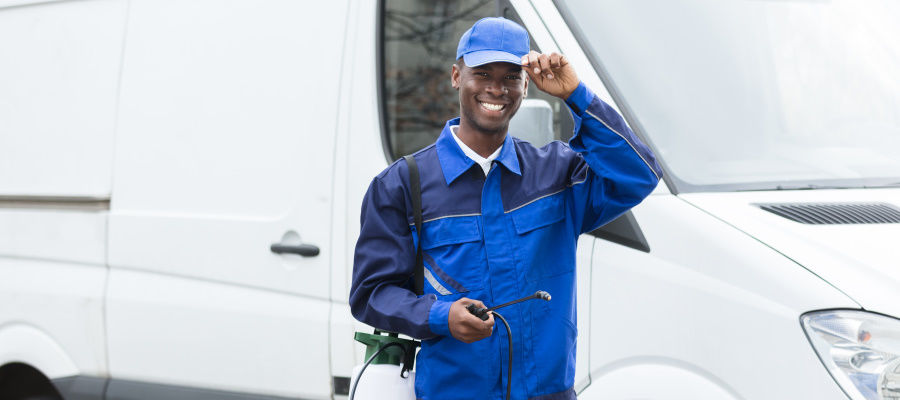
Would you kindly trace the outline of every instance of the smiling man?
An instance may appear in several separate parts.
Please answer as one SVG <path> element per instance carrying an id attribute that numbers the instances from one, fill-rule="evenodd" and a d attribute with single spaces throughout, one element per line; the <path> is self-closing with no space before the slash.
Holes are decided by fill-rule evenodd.
<path id="1" fill-rule="evenodd" d="M 350 302 L 354 317 L 372 326 L 424 339 L 417 358 L 416 391 L 420 399 L 503 399 L 506 395 L 508 356 L 512 353 L 511 399 L 574 399 L 575 342 L 576 338 L 575 248 L 578 236 L 603 225 L 642 201 L 657 185 L 661 172 L 650 150 L 638 140 L 619 115 L 582 84 L 564 55 L 530 52 L 528 33 L 514 22 L 501 18 L 485 18 L 475 23 L 460 39 L 456 63 L 451 66 L 451 85 L 459 91 L 460 117 L 447 122 L 436 143 L 413 154 L 420 173 L 423 221 L 421 233 L 415 230 L 408 167 L 404 161 L 396 162 L 374 178 L 363 201 L 360 234 L 356 248 Z M 566 101 L 575 119 L 575 134 L 568 145 L 557 141 L 539 149 L 507 133 L 509 123 L 526 94 L 529 85 Z M 509 349 L 506 331 L 494 329 L 493 314 L 485 322 L 466 311 L 466 305 L 496 305 L 532 294 L 539 289 L 552 293 L 552 302 L 522 302 L 502 311 L 511 326 L 513 347 Z M 418 296 L 412 291 L 417 247 L 420 242 L 424 261 L 424 295 Z"/>

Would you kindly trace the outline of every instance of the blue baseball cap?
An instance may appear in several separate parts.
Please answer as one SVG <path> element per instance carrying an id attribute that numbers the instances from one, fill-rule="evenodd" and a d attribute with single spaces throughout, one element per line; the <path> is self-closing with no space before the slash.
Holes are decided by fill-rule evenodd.
<path id="1" fill-rule="evenodd" d="M 521 65 L 521 58 L 529 53 L 530 43 L 527 31 L 515 22 L 504 18 L 496 17 L 480 19 L 468 30 L 463 34 L 459 42 L 456 59 L 463 57 L 465 63 L 469 68 L 494 62 L 506 62 Z"/>

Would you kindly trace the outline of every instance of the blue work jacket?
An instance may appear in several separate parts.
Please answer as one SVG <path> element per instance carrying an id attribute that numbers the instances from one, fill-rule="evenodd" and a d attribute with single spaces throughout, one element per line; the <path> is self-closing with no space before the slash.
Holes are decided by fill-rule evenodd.
<path id="1" fill-rule="evenodd" d="M 350 303 L 353 316 L 370 326 L 423 339 L 416 365 L 416 393 L 420 399 L 501 399 L 505 398 L 508 348 L 506 332 L 497 320 L 492 336 L 468 345 L 452 337 L 448 327 L 448 313 L 451 303 L 463 297 L 481 300 L 490 307 L 544 290 L 552 294 L 552 301 L 531 300 L 499 310 L 511 326 L 513 341 L 512 399 L 573 399 L 576 345 L 576 290 L 575 261 L 577 237 L 607 223 L 643 200 L 656 186 L 662 173 L 652 153 L 629 129 L 620 115 L 581 83 L 566 101 L 575 120 L 575 134 L 568 145 L 557 141 L 540 148 L 508 135 L 486 178 L 482 168 L 464 154 L 451 135 L 450 126 L 459 124 L 459 119 L 449 120 L 435 143 L 414 154 L 421 176 L 423 222 L 421 235 L 414 227 L 406 162 L 396 162 L 374 178 L 363 200 L 360 233 L 355 253 Z M 425 273 L 424 296 L 417 296 L 410 290 L 417 244 L 420 239 L 424 253 Z"/>

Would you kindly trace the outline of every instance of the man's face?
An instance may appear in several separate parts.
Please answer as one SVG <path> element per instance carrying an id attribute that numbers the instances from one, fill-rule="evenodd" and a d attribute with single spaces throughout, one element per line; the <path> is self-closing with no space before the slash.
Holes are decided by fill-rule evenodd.
<path id="1" fill-rule="evenodd" d="M 496 62 L 474 67 L 468 67 L 462 62 L 457 62 L 453 67 L 451 75 L 453 87 L 459 91 L 459 96 L 461 116 L 470 126 L 485 134 L 501 134 L 507 131 L 510 120 L 518 109 L 527 89 L 527 80 L 521 66 L 504 62 Z"/>

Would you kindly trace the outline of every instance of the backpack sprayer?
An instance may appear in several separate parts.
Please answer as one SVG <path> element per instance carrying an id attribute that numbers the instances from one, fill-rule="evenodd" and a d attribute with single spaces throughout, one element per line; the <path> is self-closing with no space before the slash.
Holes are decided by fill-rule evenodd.
<path id="1" fill-rule="evenodd" d="M 374 334 L 355 332 L 355 339 L 366 345 L 365 364 L 353 368 L 353 382 L 351 382 L 350 400 L 381 400 L 386 399 L 409 400 L 415 400 L 414 379 L 413 369 L 416 349 L 420 344 L 417 340 L 399 338 L 397 333 L 382 332 L 376 329 Z M 365 380 L 361 381 L 362 374 L 371 366 Z"/>
<path id="2" fill-rule="evenodd" d="M 366 345 L 366 361 L 363 365 L 354 367 L 349 400 L 415 400 L 414 379 L 415 373 L 411 371 L 414 365 L 416 348 L 420 345 L 418 341 L 400 338 L 397 333 L 387 333 L 375 330 L 374 334 L 356 332 L 355 339 Z M 487 320 L 490 312 L 502 321 L 507 332 L 509 360 L 508 365 L 506 399 L 510 399 L 513 356 L 513 347 L 511 330 L 505 318 L 494 310 L 533 299 L 551 300 L 550 294 L 544 291 L 537 291 L 535 294 L 489 308 L 480 308 L 470 303 L 466 308 L 473 315 L 483 320 Z M 371 366 L 369 373 L 363 381 L 363 373 Z"/>

